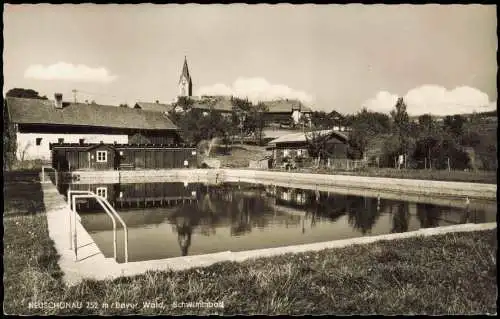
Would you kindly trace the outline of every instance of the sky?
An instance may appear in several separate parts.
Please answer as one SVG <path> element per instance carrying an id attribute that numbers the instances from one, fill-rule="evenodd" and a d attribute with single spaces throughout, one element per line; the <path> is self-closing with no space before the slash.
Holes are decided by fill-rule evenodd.
<path id="1" fill-rule="evenodd" d="M 281 98 L 299 99 L 315 110 L 355 113 L 365 107 L 374 111 L 389 112 L 399 96 L 404 97 L 411 116 L 426 113 L 441 115 L 496 109 L 497 91 L 496 79 L 497 63 L 496 7 L 492 5 L 263 5 L 195 5 L 164 5 L 144 4 L 138 5 L 96 4 L 60 5 L 39 4 L 35 5 L 4 5 L 3 93 L 14 87 L 31 88 L 52 99 L 56 91 L 62 93 L 65 100 L 73 100 L 73 88 L 79 101 L 93 100 L 101 104 L 133 104 L 138 101 L 168 103 L 177 97 L 179 80 L 185 55 L 192 78 L 194 95 L 226 94 L 249 98 L 253 101 Z"/>

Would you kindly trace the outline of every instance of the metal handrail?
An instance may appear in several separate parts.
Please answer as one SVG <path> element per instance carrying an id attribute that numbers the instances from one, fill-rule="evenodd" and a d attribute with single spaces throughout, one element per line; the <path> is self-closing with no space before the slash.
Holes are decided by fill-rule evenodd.
<path id="1" fill-rule="evenodd" d="M 78 261 L 77 248 L 78 250 L 77 241 L 76 219 L 77 218 L 76 209 L 76 199 L 79 198 L 94 198 L 98 200 L 99 202 L 98 196 L 94 194 L 84 194 L 80 195 L 74 195 L 72 198 L 72 206 L 75 208 L 72 210 L 74 215 L 73 224 L 73 243 L 74 241 L 73 247 L 75 255 L 75 260 Z M 113 233 L 114 257 L 116 261 L 116 222 L 114 216 L 110 213 L 108 209 L 104 209 L 108 215 L 112 219 L 113 225 Z"/>
<path id="2" fill-rule="evenodd" d="M 73 237 L 72 233 L 73 223 L 73 214 L 75 211 L 72 204 L 71 195 L 76 194 L 87 194 L 91 193 L 89 191 L 71 190 L 69 189 L 67 192 L 67 200 L 68 206 L 70 210 L 69 219 L 70 224 L 69 231 L 69 243 L 70 250 L 73 250 Z"/>
<path id="3" fill-rule="evenodd" d="M 121 217 L 111 204 L 105 198 L 98 196 L 98 201 L 102 201 L 102 205 L 103 204 L 107 205 L 108 208 L 120 222 L 124 230 L 124 241 L 125 259 L 125 263 L 129 262 L 128 261 L 128 229 L 125 223 Z"/>
<path id="4" fill-rule="evenodd" d="M 78 190 L 73 190 L 69 189 L 67 192 L 67 202 L 70 210 L 72 214 L 68 215 L 70 216 L 70 226 L 69 230 L 70 244 L 70 249 L 73 249 L 73 238 L 72 231 L 73 223 L 73 219 L 76 220 L 76 215 L 77 217 L 76 210 L 76 205 L 72 205 L 72 198 L 71 196 L 75 194 L 95 195 L 94 193 L 90 191 Z M 110 218 L 112 218 L 114 227 L 115 229 L 115 223 L 114 219 L 111 215 Z"/>
<path id="5" fill-rule="evenodd" d="M 94 193 L 90 191 L 72 190 L 68 190 L 68 203 L 70 204 L 70 208 L 74 215 L 73 222 L 70 216 L 70 249 L 73 248 L 75 252 L 75 259 L 77 259 L 77 243 L 76 220 L 77 216 L 76 209 L 76 198 L 95 198 L 105 211 L 112 220 L 113 224 L 113 231 L 114 259 L 117 260 L 117 250 L 116 245 L 117 239 L 116 226 L 116 222 L 115 217 L 119 220 L 123 227 L 124 231 L 124 239 L 125 261 L 127 264 L 128 260 L 128 228 L 123 220 L 116 211 L 104 197 L 99 196 Z M 72 224 L 73 224 L 73 233 L 71 228 Z M 74 245 L 71 243 L 74 242 Z"/>

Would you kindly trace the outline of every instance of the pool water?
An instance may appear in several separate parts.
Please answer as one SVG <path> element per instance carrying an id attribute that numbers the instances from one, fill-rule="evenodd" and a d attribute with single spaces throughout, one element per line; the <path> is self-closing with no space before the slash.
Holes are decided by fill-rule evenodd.
<path id="1" fill-rule="evenodd" d="M 483 223 L 496 221 L 496 203 L 488 202 L 466 208 L 466 204 L 442 205 L 407 201 L 402 197 L 398 200 L 342 194 L 331 192 L 264 185 L 232 183 L 218 185 L 171 183 L 144 183 L 140 184 L 111 184 L 106 187 L 111 190 L 105 194 L 128 226 L 128 238 L 129 261 L 139 261 L 231 251 L 239 251 L 313 243 L 367 236 L 412 231 L 421 228 L 444 226 L 463 223 Z M 78 207 L 78 211 L 82 218 L 82 223 L 106 257 L 113 257 L 113 235 L 111 219 L 101 210 L 92 205 Z M 118 231 L 118 262 L 123 262 L 123 230 Z M 82 188 L 92 189 L 92 185 L 87 185 Z"/>

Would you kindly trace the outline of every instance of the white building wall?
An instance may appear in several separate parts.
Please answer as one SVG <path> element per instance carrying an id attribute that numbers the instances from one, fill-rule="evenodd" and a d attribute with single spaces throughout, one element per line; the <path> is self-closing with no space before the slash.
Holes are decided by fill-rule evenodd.
<path id="1" fill-rule="evenodd" d="M 183 76 L 179 84 L 179 96 L 189 96 L 189 80 L 185 77 Z"/>
<path id="2" fill-rule="evenodd" d="M 65 143 L 79 143 L 79 139 L 84 139 L 84 143 L 100 143 L 101 141 L 104 143 L 121 143 L 125 144 L 128 143 L 128 135 L 115 135 L 93 134 L 74 134 L 30 133 L 18 133 L 16 134 L 17 138 L 17 150 L 16 155 L 19 160 L 21 160 L 23 151 L 24 153 L 24 160 L 32 160 L 37 159 L 50 160 L 51 154 L 49 147 L 49 143 L 57 143 L 59 138 L 63 138 Z M 36 145 L 36 138 L 42 138 L 40 145 Z"/>
<path id="3" fill-rule="evenodd" d="M 295 124 L 298 124 L 302 116 L 302 113 L 300 111 L 296 110 L 294 110 L 292 114 L 292 117 Z"/>

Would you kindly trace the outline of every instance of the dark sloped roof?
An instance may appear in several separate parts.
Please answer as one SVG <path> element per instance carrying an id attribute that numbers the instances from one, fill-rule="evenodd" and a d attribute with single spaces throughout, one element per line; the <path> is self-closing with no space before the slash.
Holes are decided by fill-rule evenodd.
<path id="1" fill-rule="evenodd" d="M 278 99 L 280 100 L 266 101 L 262 102 L 268 107 L 268 113 L 291 113 L 295 110 L 299 110 L 302 112 L 312 112 L 312 110 L 308 107 L 298 100 L 284 99 Z"/>
<path id="2" fill-rule="evenodd" d="M 179 130 L 167 116 L 155 112 L 129 108 L 105 105 L 75 103 L 63 102 L 64 107 L 60 109 L 55 108 L 53 101 L 44 100 L 7 97 L 6 102 L 11 121 L 20 124 L 43 124 L 62 125 L 85 126 L 116 128 L 138 129 L 149 130 Z"/>
<path id="3" fill-rule="evenodd" d="M 226 112 L 231 112 L 233 108 L 233 106 L 230 97 L 222 96 L 215 96 L 213 97 L 206 97 L 198 101 L 195 101 L 193 105 L 192 104 L 192 108 L 196 109 L 207 110 L 213 109 L 217 111 Z"/>
<path id="4" fill-rule="evenodd" d="M 110 149 L 115 150 L 115 147 L 109 144 L 105 144 L 104 143 L 100 144 L 95 144 L 90 146 L 84 149 L 87 151 L 100 147 L 104 147 Z"/>
<path id="5" fill-rule="evenodd" d="M 191 108 L 203 110 L 208 110 L 212 109 L 223 112 L 231 112 L 233 109 L 233 104 L 230 96 L 219 96 L 202 96 L 201 99 L 193 99 L 194 102 Z M 298 100 L 284 99 L 278 99 L 280 100 L 264 101 L 262 102 L 268 107 L 268 111 L 265 113 L 287 113 L 291 114 L 295 110 L 299 110 L 306 113 L 313 111 Z"/>
<path id="6" fill-rule="evenodd" d="M 134 107 L 136 108 L 138 107 L 143 110 L 147 111 L 162 112 L 160 113 L 168 112 L 173 109 L 173 106 L 168 104 L 157 103 L 145 102 L 137 102 Z"/>
<path id="7" fill-rule="evenodd" d="M 269 142 L 268 145 L 274 145 L 282 143 L 290 143 L 307 142 L 306 133 L 302 132 L 297 132 L 299 133 L 294 133 L 281 136 Z M 329 135 L 335 138 L 344 143 L 348 141 L 349 137 L 343 132 L 336 131 L 332 130 L 323 130 L 319 131 L 315 131 L 318 135 L 324 136 Z"/>

